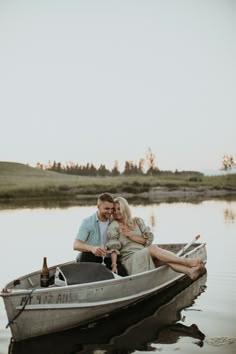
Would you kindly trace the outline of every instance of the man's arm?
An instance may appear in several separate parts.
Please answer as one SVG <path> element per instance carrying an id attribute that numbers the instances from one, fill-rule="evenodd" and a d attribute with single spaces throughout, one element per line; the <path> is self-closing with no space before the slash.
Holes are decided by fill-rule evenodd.
<path id="1" fill-rule="evenodd" d="M 74 250 L 84 252 L 90 252 L 94 254 L 96 256 L 104 256 L 106 255 L 106 251 L 102 247 L 98 246 L 94 246 L 87 244 L 80 240 L 76 239 L 74 242 L 73 247 Z"/>

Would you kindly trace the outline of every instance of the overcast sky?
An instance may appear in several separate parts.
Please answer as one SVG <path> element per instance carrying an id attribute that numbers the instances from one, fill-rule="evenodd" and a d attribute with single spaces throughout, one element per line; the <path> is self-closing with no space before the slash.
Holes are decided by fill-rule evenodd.
<path id="1" fill-rule="evenodd" d="M 45 163 L 49 161 L 92 163 L 98 166 L 103 162 L 109 169 L 117 159 L 122 170 L 125 160 L 140 161 L 150 146 L 155 155 L 158 167 L 163 170 L 186 170 L 219 169 L 224 154 L 236 155 L 236 1 L 231 0 L 34 0 L 0 0 L 0 105 L 1 137 L 0 160 L 34 164 L 38 162 Z"/>

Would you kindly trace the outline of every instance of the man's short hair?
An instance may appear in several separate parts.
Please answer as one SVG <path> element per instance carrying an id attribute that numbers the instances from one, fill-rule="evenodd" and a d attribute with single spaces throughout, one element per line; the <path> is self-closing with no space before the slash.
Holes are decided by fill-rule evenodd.
<path id="1" fill-rule="evenodd" d="M 98 199 L 98 203 L 101 202 L 107 202 L 114 203 L 114 201 L 113 196 L 109 193 L 105 192 L 107 193 L 103 193 L 99 195 Z"/>

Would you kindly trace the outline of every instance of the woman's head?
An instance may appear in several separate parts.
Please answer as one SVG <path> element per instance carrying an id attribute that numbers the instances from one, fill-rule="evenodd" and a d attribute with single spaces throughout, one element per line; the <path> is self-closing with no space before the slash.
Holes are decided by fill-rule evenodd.
<path id="1" fill-rule="evenodd" d="M 130 208 L 128 203 L 126 199 L 122 197 L 116 197 L 114 200 L 114 209 L 113 216 L 115 220 L 121 221 L 128 225 L 131 224 L 132 224 L 132 217 Z"/>

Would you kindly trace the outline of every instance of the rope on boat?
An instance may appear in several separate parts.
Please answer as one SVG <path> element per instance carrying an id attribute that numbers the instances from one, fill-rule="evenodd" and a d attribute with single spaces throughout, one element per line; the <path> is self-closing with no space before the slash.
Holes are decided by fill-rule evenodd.
<path id="1" fill-rule="evenodd" d="M 6 326 L 7 329 L 10 325 L 14 324 L 14 322 L 20 315 L 24 310 L 26 306 L 29 301 L 32 294 L 35 289 L 36 291 L 36 288 L 33 288 L 28 295 L 22 307 L 18 313 L 14 316 L 12 320 L 10 320 Z"/>
<path id="2" fill-rule="evenodd" d="M 11 337 L 9 346 L 8 347 L 8 354 L 13 354 L 13 351 L 14 341 L 13 337 Z"/>

